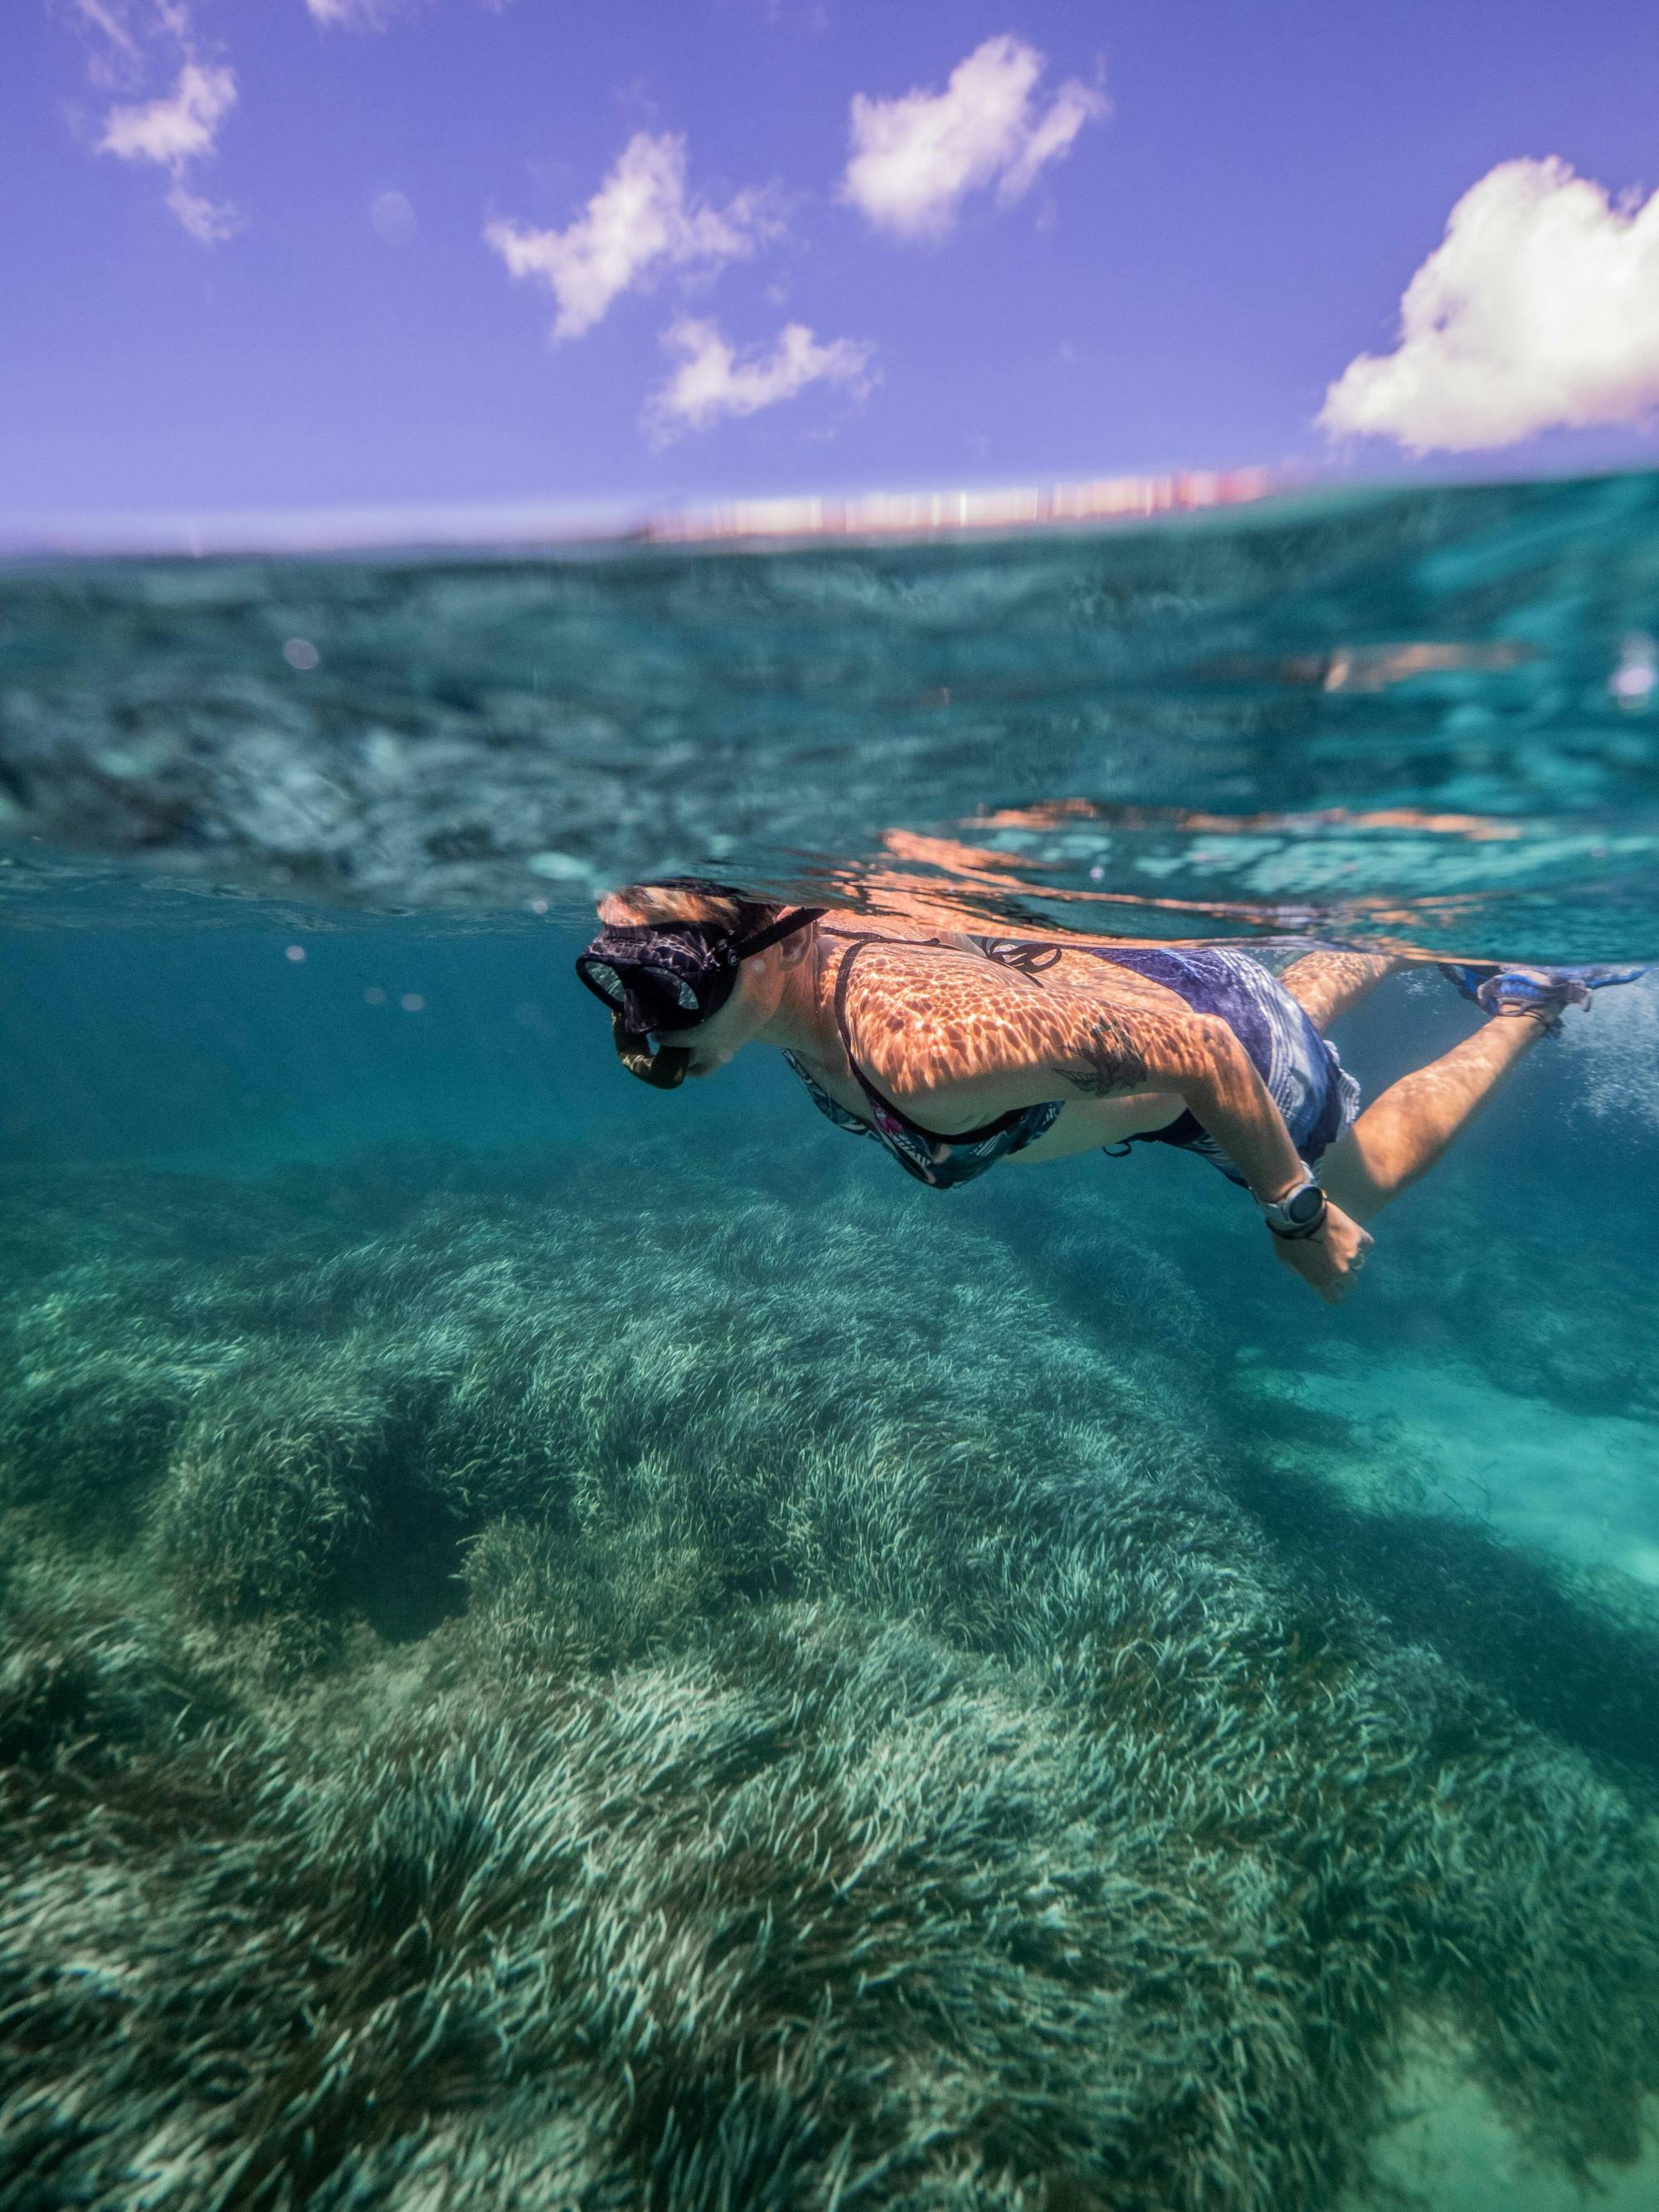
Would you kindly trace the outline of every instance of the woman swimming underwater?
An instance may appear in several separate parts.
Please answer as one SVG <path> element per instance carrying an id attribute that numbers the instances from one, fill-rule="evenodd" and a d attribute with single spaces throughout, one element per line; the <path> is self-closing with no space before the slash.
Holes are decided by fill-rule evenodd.
<path id="1" fill-rule="evenodd" d="M 842 1128 L 882 1142 L 909 1174 L 936 1189 L 969 1182 L 1006 1157 L 1042 1162 L 1089 1149 L 1153 1141 L 1200 1153 L 1257 1200 L 1281 1261 L 1331 1304 L 1351 1289 L 1372 1242 L 1364 1224 L 1434 1164 L 1520 1060 L 1594 989 L 1636 979 L 1641 969 L 1518 969 L 1446 965 L 1441 970 L 1488 1017 L 1480 1029 L 1439 1060 L 1399 1079 L 1366 1108 L 1323 1030 L 1404 962 L 1389 957 L 1316 950 L 1276 976 L 1257 959 L 1236 950 L 975 934 L 844 911 L 764 904 L 694 878 L 619 890 L 599 904 L 600 932 L 576 962 L 579 976 L 611 1008 L 616 1048 L 629 1071 L 662 1088 L 714 1072 L 751 1041 L 777 1045 L 818 1108 Z"/>

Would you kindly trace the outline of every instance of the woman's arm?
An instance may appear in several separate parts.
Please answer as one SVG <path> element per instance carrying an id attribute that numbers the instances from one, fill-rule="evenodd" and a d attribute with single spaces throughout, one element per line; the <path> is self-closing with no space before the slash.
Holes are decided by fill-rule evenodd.
<path id="1" fill-rule="evenodd" d="M 1001 970 L 993 978 L 975 960 L 929 950 L 925 975 L 913 957 L 860 966 L 847 1008 L 855 1042 L 872 1080 L 924 1126 L 972 1127 L 1018 1107 L 1054 1100 L 1098 1101 L 1145 1092 L 1176 1095 L 1231 1159 L 1259 1201 L 1271 1204 L 1303 1183 L 1305 1170 L 1284 1119 L 1243 1046 L 1225 1023 L 1214 1015 L 1150 1009 Z M 1326 1229 L 1302 1242 L 1275 1241 L 1281 1259 L 1331 1302 L 1340 1297 L 1370 1238 L 1334 1206 L 1328 1206 Z"/>
<path id="2" fill-rule="evenodd" d="M 1220 1018 L 1182 1009 L 1164 1011 L 1000 969 L 970 955 L 931 947 L 920 957 L 908 947 L 883 945 L 862 957 L 852 979 L 845 1008 L 857 1055 L 875 1085 L 926 1127 L 969 1128 L 1015 1109 L 1055 1099 L 1096 1102 L 1146 1093 L 1177 1096 L 1228 1154 L 1259 1196 L 1271 1200 L 1301 1180 L 1300 1162 L 1282 1117 L 1241 1042 Z"/>
<path id="3" fill-rule="evenodd" d="M 1144 1065 L 1146 1075 L 1160 1087 L 1176 1089 L 1194 1117 L 1240 1170 L 1259 1202 L 1271 1205 L 1305 1182 L 1306 1170 L 1276 1103 L 1238 1038 L 1218 1017 L 1195 1015 L 1173 1024 L 1175 1035 L 1154 1033 L 1162 1017 L 1152 1017 L 1142 1048 L 1138 1043 L 1144 1024 L 1133 1016 L 1109 1018 L 1118 1024 L 1108 1038 L 1097 1032 L 1073 1069 L 1089 1071 L 1084 1080 L 1110 1074 L 1114 1049 L 1124 1075 Z M 1310 1285 L 1327 1303 L 1337 1304 L 1347 1294 L 1372 1243 L 1371 1236 L 1327 1199 L 1324 1221 L 1316 1235 L 1291 1240 L 1276 1237 L 1273 1247 L 1281 1262 Z M 1082 1087 L 1063 1066 L 1056 1070 L 1077 1088 Z"/>

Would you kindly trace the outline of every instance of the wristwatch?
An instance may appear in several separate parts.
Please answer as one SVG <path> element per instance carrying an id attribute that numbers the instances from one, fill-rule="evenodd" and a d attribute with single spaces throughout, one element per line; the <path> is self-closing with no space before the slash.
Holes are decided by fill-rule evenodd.
<path id="1" fill-rule="evenodd" d="M 1301 1240 L 1316 1236 L 1325 1224 L 1327 1196 L 1304 1163 L 1301 1164 L 1304 1180 L 1279 1200 L 1273 1202 L 1260 1201 L 1263 1216 L 1272 1233 L 1285 1240 Z"/>

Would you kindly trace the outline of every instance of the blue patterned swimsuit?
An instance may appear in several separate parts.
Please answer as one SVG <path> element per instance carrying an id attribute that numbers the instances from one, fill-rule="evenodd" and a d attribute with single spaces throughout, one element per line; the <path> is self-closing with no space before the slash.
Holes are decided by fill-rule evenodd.
<path id="1" fill-rule="evenodd" d="M 996 963 L 1033 976 L 1057 963 L 1067 950 L 1085 951 L 1174 991 L 1195 1012 L 1218 1015 L 1242 1042 L 1281 1113 L 1299 1154 L 1311 1167 L 1352 1122 L 1359 1108 L 1359 1088 L 1298 1002 L 1258 960 L 1231 950 L 1200 947 L 1181 952 L 1164 947 L 1068 947 L 1056 943 L 975 937 L 967 940 Z M 829 1096 L 791 1052 L 783 1055 L 822 1112 L 841 1129 L 881 1141 L 908 1173 L 933 1188 L 949 1188 L 972 1180 L 1048 1132 L 1063 1109 L 1063 1100 L 1016 1109 L 974 1130 L 948 1135 L 929 1131 L 904 1114 L 871 1084 L 854 1056 L 845 1006 L 848 979 L 858 953 L 868 943 L 915 943 L 832 930 L 822 933 L 849 939 L 836 981 L 833 1010 L 849 1067 L 871 1109 L 867 1122 Z M 1188 1110 L 1161 1129 L 1136 1133 L 1128 1143 L 1162 1143 L 1199 1154 L 1243 1188 L 1246 1178 Z"/>

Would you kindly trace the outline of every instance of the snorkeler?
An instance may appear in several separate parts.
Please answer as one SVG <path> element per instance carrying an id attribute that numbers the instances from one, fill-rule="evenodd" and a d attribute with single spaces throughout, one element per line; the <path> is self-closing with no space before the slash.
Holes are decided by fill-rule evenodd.
<path id="1" fill-rule="evenodd" d="M 975 934 L 832 909 L 763 904 L 699 878 L 628 886 L 600 902 L 601 929 L 575 963 L 581 981 L 611 1008 L 617 1053 L 631 1073 L 662 1089 L 715 1072 L 750 1041 L 776 1044 L 817 1107 L 842 1129 L 882 1142 L 909 1174 L 936 1189 L 969 1182 L 1006 1157 L 1036 1162 L 1153 1141 L 1201 1154 L 1257 1200 L 1281 1261 L 1331 1304 L 1347 1294 L 1373 1241 L 1364 1225 L 1435 1164 L 1521 1059 L 1595 989 L 1637 979 L 1642 969 L 1530 969 L 1445 964 L 1441 971 L 1489 1017 L 1482 1027 L 1442 1058 L 1397 1080 L 1367 1108 L 1323 1030 L 1406 961 L 1332 950 L 1305 954 L 1279 975 L 1238 950 Z"/>

